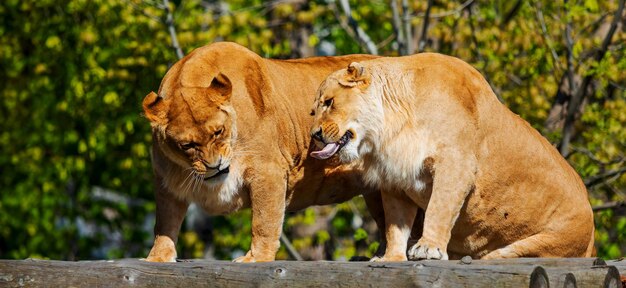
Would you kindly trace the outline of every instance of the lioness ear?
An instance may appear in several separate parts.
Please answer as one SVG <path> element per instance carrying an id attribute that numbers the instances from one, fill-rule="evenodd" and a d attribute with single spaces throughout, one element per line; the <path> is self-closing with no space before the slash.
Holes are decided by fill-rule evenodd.
<path id="1" fill-rule="evenodd" d="M 217 92 L 222 97 L 224 101 L 229 100 L 232 93 L 232 85 L 229 79 L 226 75 L 220 73 L 216 76 L 215 76 L 210 85 L 210 88 Z"/>
<path id="2" fill-rule="evenodd" d="M 369 83 L 369 76 L 364 66 L 357 62 L 352 62 L 348 67 L 345 74 L 339 79 L 339 83 L 344 86 L 350 87 L 354 87 L 360 84 L 365 84 Z"/>
<path id="3" fill-rule="evenodd" d="M 152 91 L 144 97 L 142 104 L 145 116 L 154 124 L 162 125 L 166 124 L 167 120 L 167 116 L 168 104 L 165 100 L 156 93 Z"/>

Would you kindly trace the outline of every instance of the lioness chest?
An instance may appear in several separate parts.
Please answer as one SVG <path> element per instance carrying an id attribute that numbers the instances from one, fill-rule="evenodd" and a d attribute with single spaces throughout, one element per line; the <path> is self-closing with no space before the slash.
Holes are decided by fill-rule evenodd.
<path id="1" fill-rule="evenodd" d="M 364 158 L 365 164 L 365 179 L 369 184 L 379 188 L 384 191 L 394 191 L 403 192 L 417 204 L 421 207 L 425 209 L 428 203 L 432 189 L 432 176 L 429 170 L 432 164 L 432 158 L 436 145 L 427 131 L 419 129 L 411 132 L 410 135 L 406 134 L 400 135 L 384 143 L 379 153 L 375 153 Z"/>
<path id="2" fill-rule="evenodd" d="M 203 210 L 212 215 L 221 215 L 231 213 L 240 209 L 249 207 L 250 203 L 249 192 L 245 185 L 242 177 L 238 170 L 234 169 L 227 176 L 223 176 L 219 181 L 204 181 L 194 178 L 190 170 L 186 170 L 167 160 L 162 158 L 157 152 L 153 160 L 157 176 L 161 178 L 162 183 L 178 198 L 189 203 L 195 203 L 200 206 Z"/>

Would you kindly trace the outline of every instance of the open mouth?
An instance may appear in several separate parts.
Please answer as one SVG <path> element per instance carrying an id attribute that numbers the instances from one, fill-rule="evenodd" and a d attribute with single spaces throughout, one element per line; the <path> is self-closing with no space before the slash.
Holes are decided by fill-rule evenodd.
<path id="1" fill-rule="evenodd" d="M 309 154 L 316 159 L 324 160 L 329 158 L 335 154 L 346 145 L 350 141 L 353 136 L 353 134 L 349 129 L 337 142 L 327 143 L 322 149 L 318 151 L 314 151 Z"/>
<path id="2" fill-rule="evenodd" d="M 220 170 L 216 173 L 211 176 L 203 178 L 205 179 L 203 180 L 207 180 L 218 177 L 222 175 L 230 173 L 229 172 L 229 167 L 223 168 L 225 169 Z"/>

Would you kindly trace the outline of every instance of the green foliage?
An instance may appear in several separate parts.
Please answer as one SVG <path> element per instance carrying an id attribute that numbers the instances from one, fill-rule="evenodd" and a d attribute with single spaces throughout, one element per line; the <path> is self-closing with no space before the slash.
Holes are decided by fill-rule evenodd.
<path id="1" fill-rule="evenodd" d="M 0 256 L 13 258 L 42 257 L 69 259 L 94 257 L 89 248 L 103 239 L 103 235 L 78 236 L 78 221 L 106 225 L 110 230 L 121 232 L 125 246 L 120 249 L 132 256 L 144 249 L 138 246 L 148 236 L 136 229 L 125 229 L 144 217 L 150 207 L 129 207 L 127 203 L 103 203 L 92 198 L 93 187 L 98 186 L 120 191 L 131 198 L 150 199 L 144 189 L 150 181 L 150 163 L 148 153 L 149 130 L 139 117 L 139 102 L 145 92 L 157 82 L 164 70 L 146 59 L 167 59 L 170 53 L 166 46 L 156 50 L 148 41 L 140 41 L 143 31 L 156 31 L 150 21 L 133 15 L 133 10 L 122 5 L 104 1 L 71 1 L 62 5 L 56 3 L 39 1 L 21 1 L 2 3 L 1 57 L 2 69 L 2 127 L 0 164 L 6 173 L 2 173 L 2 207 Z"/>
<path id="2" fill-rule="evenodd" d="M 251 241 L 251 215 L 250 210 L 245 210 L 236 213 L 228 217 L 221 216 L 215 218 L 214 237 L 214 243 L 216 248 L 215 255 L 218 259 L 232 259 L 232 251 L 239 251 L 244 255 L 250 247 Z"/>
<path id="3" fill-rule="evenodd" d="M 151 244 L 151 215 L 154 211 L 151 164 L 149 159 L 150 137 L 149 124 L 141 116 L 141 100 L 149 91 L 157 89 L 161 78 L 176 59 L 160 1 L 112 0 L 21 1 L 10 0 L 0 3 L 0 168 L 0 258 L 26 258 L 79 259 L 145 256 Z M 622 167 L 626 142 L 626 84 L 624 44 L 614 45 L 600 63 L 593 61 L 593 54 L 603 39 L 600 26 L 611 20 L 618 1 L 569 1 L 566 7 L 559 1 L 524 1 L 512 17 L 508 17 L 516 1 L 477 1 L 465 10 L 457 10 L 460 1 L 435 1 L 432 14 L 444 14 L 430 20 L 426 50 L 453 55 L 469 62 L 483 73 L 505 104 L 556 143 L 560 138 L 560 131 L 547 129 L 545 122 L 553 106 L 561 78 L 567 69 L 564 33 L 566 22 L 571 21 L 575 70 L 576 75 L 593 77 L 593 93 L 586 102 L 568 160 L 585 179 Z M 171 5 L 180 45 L 185 53 L 210 42 L 224 40 L 238 42 L 265 57 L 284 58 L 301 56 L 299 48 L 329 43 L 334 45 L 337 54 L 365 53 L 364 45 L 353 38 L 339 4 L 333 1 L 277 2 L 246 0 L 213 1 L 174 1 Z M 355 255 L 371 256 L 378 247 L 377 236 L 362 200 L 327 208 L 312 208 L 290 215 L 285 221 L 285 231 L 290 233 L 300 226 L 312 226 L 325 220 L 329 228 L 307 235 L 291 235 L 294 246 L 300 250 L 324 246 L 331 259 L 347 259 Z M 352 16 L 378 46 L 381 55 L 398 55 L 392 25 L 392 14 L 388 2 L 351 0 Z M 250 243 L 250 211 L 243 211 L 230 216 L 213 218 L 214 257 L 230 260 L 235 253 L 246 253 Z M 611 259 L 625 255 L 626 219 L 608 210 L 596 213 L 598 254 Z M 626 176 L 617 175 L 589 188 L 592 205 L 625 200 Z M 184 257 L 200 257 L 207 247 L 198 233 L 186 230 L 181 233 L 179 248 Z M 410 19 L 416 44 L 424 21 L 421 15 Z M 409 1 L 411 13 L 423 15 L 428 1 Z M 626 34 L 615 34 L 613 43 L 625 43 Z M 288 258 L 285 249 L 277 254 L 280 259 Z M 109 247 L 112 238 L 116 239 L 116 247 Z"/>

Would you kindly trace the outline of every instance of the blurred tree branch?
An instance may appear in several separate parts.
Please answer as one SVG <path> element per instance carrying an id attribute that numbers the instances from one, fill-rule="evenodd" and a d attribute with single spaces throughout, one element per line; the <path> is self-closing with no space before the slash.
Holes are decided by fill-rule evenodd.
<path id="1" fill-rule="evenodd" d="M 406 44 L 405 47 L 406 51 L 406 55 L 408 55 L 413 54 L 412 39 L 411 40 L 412 31 L 411 16 L 410 18 L 409 11 L 408 0 L 402 0 L 402 19 L 404 26 L 405 40 Z"/>
<path id="2" fill-rule="evenodd" d="M 517 0 L 514 5 L 506 14 L 503 20 L 499 25 L 499 29 L 504 29 L 509 22 L 518 14 L 523 3 L 523 1 L 521 0 Z"/>
<path id="3" fill-rule="evenodd" d="M 588 157 L 590 159 L 602 166 L 606 166 L 610 165 L 619 164 L 623 163 L 626 159 L 623 155 L 615 158 L 609 161 L 604 161 L 597 158 L 592 152 L 587 149 L 586 149 L 579 147 L 572 147 L 572 152 L 567 155 L 566 158 L 568 158 L 574 154 L 575 153 L 581 153 Z"/>
<path id="4" fill-rule="evenodd" d="M 154 21 L 159 23 L 163 23 L 162 19 L 147 12 L 138 5 L 133 2 L 129 0 L 125 0 L 125 2 L 129 4 L 134 10 L 139 12 L 143 14 L 145 16 Z"/>
<path id="5" fill-rule="evenodd" d="M 391 7 L 393 20 L 392 23 L 393 29 L 397 39 L 399 55 L 409 55 L 413 53 L 412 42 L 412 32 L 411 18 L 408 9 L 409 9 L 407 0 L 402 0 L 402 16 L 400 16 L 397 0 L 391 0 Z"/>
<path id="6" fill-rule="evenodd" d="M 472 4 L 475 0 L 467 0 L 467 1 L 460 5 L 454 9 L 447 11 L 439 13 L 432 14 L 428 16 L 431 19 L 441 18 L 461 13 L 467 7 Z M 410 16 L 416 18 L 420 18 L 425 16 L 425 13 L 417 13 L 417 14 Z"/>
<path id="7" fill-rule="evenodd" d="M 571 18 L 566 11 L 565 19 L 566 18 L 565 32 L 566 52 L 566 71 L 565 71 L 570 91 L 576 91 L 576 87 L 577 83 L 575 83 L 574 78 L 573 55 L 573 47 L 571 22 Z M 567 12 L 568 9 L 568 1 L 564 0 L 565 8 Z"/>
<path id="8" fill-rule="evenodd" d="M 590 187 L 600 184 L 606 179 L 626 173 L 626 166 L 615 170 L 606 171 L 605 173 L 599 175 L 595 175 L 591 177 L 586 178 L 584 181 L 585 186 Z"/>
<path id="9" fill-rule="evenodd" d="M 609 202 L 599 205 L 591 207 L 593 211 L 596 212 L 606 210 L 614 210 L 617 214 L 622 215 L 626 215 L 626 202 L 622 201 L 618 201 L 614 202 Z"/>
<path id="10" fill-rule="evenodd" d="M 593 74 L 589 74 L 583 78 L 582 83 L 575 91 L 567 107 L 567 112 L 562 132 L 562 138 L 559 147 L 560 152 L 563 156 L 568 154 L 570 142 L 574 131 L 574 123 L 580 113 L 580 107 L 586 96 L 587 89 L 593 78 Z M 611 43 L 618 24 L 622 18 L 624 7 L 624 0 L 620 0 L 618 8 L 615 13 L 608 32 L 594 58 L 594 61 L 599 63 L 606 54 L 608 47 Z M 573 79 L 570 78 L 569 83 L 573 85 Z"/>
<path id="11" fill-rule="evenodd" d="M 406 55 L 406 48 L 407 42 L 405 36 L 406 35 L 402 29 L 400 16 L 398 10 L 398 4 L 396 0 L 390 0 L 391 4 L 390 4 L 392 12 L 393 21 L 392 22 L 393 29 L 396 36 L 397 41 L 398 45 L 398 51 L 400 55 Z"/>
<path id="12" fill-rule="evenodd" d="M 169 1 L 167 0 L 163 0 L 163 9 L 165 10 L 166 14 L 166 19 L 165 24 L 167 25 L 170 36 L 171 37 L 172 45 L 175 51 L 178 58 L 181 59 L 185 56 L 179 44 L 173 18 L 172 12 L 169 5 Z"/>
<path id="13" fill-rule="evenodd" d="M 422 31 L 418 44 L 418 52 L 423 52 L 428 41 L 427 36 L 428 28 L 429 24 L 430 12 L 432 8 L 434 1 L 432 0 L 428 0 L 428 2 L 422 25 Z"/>
<path id="14" fill-rule="evenodd" d="M 375 55 L 378 55 L 378 50 L 376 45 L 362 28 L 358 24 L 356 20 L 352 17 L 351 10 L 348 0 L 339 0 L 341 6 L 345 16 L 348 20 L 348 23 L 354 32 L 356 36 L 358 41 L 364 44 L 367 49 L 368 53 Z"/>
<path id="15" fill-rule="evenodd" d="M 542 6 L 541 1 L 534 1 L 533 7 L 535 11 L 536 18 L 540 25 L 542 34 L 541 34 L 543 39 L 550 50 L 554 63 L 554 65 L 557 71 L 561 71 L 559 56 L 554 47 L 554 42 L 548 32 L 544 16 L 542 10 Z"/>
<path id="16" fill-rule="evenodd" d="M 289 255 L 295 260 L 299 261 L 303 261 L 304 259 L 303 258 L 294 247 L 289 239 L 285 234 L 284 232 L 281 232 L 280 238 L 280 242 L 284 245 Z"/>
<path id="17" fill-rule="evenodd" d="M 163 0 L 163 3 L 160 5 L 157 3 L 152 4 L 148 3 L 148 5 L 153 5 L 157 8 L 164 10 L 166 14 L 165 21 L 162 19 L 147 12 L 137 4 L 129 0 L 125 0 L 126 3 L 130 4 L 133 9 L 141 13 L 145 16 L 152 20 L 166 25 L 171 39 L 172 45 L 179 60 L 185 56 L 180 46 L 178 39 L 171 9 L 170 8 L 168 0 Z"/>
<path id="18" fill-rule="evenodd" d="M 485 72 L 489 63 L 488 59 L 485 59 L 480 52 L 480 47 L 479 42 L 476 35 L 476 28 L 473 21 L 473 6 L 471 3 L 466 7 L 468 14 L 468 22 L 470 27 L 471 33 L 471 39 L 474 45 L 472 52 L 479 62 L 483 62 L 483 75 L 496 95 L 500 102 L 505 102 L 501 96 L 501 91 L 497 87 L 493 85 L 493 83 L 490 78 L 488 73 Z"/>

